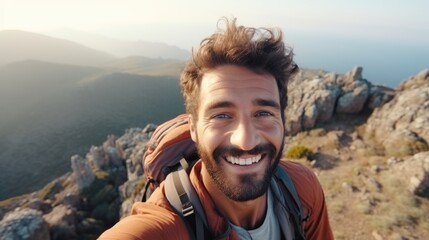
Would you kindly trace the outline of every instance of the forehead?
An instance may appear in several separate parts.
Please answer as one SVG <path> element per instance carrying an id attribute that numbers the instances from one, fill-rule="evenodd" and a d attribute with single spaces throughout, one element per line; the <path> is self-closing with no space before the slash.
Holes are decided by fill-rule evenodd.
<path id="1" fill-rule="evenodd" d="M 224 65 L 219 67 L 206 73 L 205 73 L 202 79 L 200 87 L 200 96 L 204 98 L 207 97 L 214 97 L 217 95 L 229 95 L 224 97 L 243 94 L 246 95 L 255 94 L 259 97 L 270 96 L 278 101 L 279 95 L 277 85 L 274 77 L 267 73 L 257 73 L 247 68 L 233 65 Z"/>

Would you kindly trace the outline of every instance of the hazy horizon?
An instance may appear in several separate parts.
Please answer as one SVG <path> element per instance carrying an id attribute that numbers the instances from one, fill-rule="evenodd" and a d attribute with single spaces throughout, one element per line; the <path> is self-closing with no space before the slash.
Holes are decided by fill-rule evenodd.
<path id="1" fill-rule="evenodd" d="M 316 68 L 343 73 L 358 65 L 364 68 L 363 76 L 373 83 L 395 87 L 402 81 L 424 69 L 429 67 L 429 19 L 426 12 L 429 7 L 429 2 L 419 1 L 373 1 L 367 0 L 356 2 L 333 0 L 320 2 L 314 0 L 304 1 L 281 1 L 269 0 L 261 2 L 237 1 L 218 1 L 214 4 L 210 2 L 192 0 L 176 1 L 148 1 L 126 0 L 120 2 L 88 1 L 77 0 L 60 2 L 52 0 L 43 0 L 34 2 L 26 0 L 1 0 L 0 5 L 0 30 L 15 29 L 46 34 L 61 29 L 71 29 L 117 39 L 136 41 L 140 40 L 165 43 L 190 51 L 193 46 L 197 46 L 201 40 L 215 31 L 218 19 L 223 16 L 238 18 L 238 24 L 255 27 L 278 27 L 283 30 L 285 43 L 294 48 L 297 64 L 307 68 Z"/>

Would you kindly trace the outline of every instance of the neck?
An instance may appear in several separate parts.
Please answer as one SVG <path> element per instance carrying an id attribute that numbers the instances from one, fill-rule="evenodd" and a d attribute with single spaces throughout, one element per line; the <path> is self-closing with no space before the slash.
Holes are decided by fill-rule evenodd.
<path id="1" fill-rule="evenodd" d="M 225 195 L 225 194 L 221 192 L 212 180 L 206 169 L 203 164 L 202 169 L 202 180 L 214 203 L 218 210 L 220 210 L 231 223 L 249 230 L 254 229 L 258 227 L 262 224 L 264 220 L 267 207 L 267 195 L 266 193 L 260 197 L 248 201 L 240 202 L 232 200 Z"/>

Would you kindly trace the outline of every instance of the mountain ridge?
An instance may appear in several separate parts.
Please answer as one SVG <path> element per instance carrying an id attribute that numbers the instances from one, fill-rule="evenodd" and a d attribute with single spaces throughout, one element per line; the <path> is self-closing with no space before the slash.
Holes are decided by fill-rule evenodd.
<path id="1" fill-rule="evenodd" d="M 9 63 L 32 59 L 50 62 L 56 62 L 68 64 L 96 66 L 100 65 L 114 57 L 102 51 L 92 49 L 69 40 L 56 38 L 36 33 L 17 30 L 4 30 L 0 32 L 0 53 L 2 57 L 0 60 L 0 66 Z"/>
<path id="2" fill-rule="evenodd" d="M 153 42 L 141 40 L 122 40 L 84 32 L 71 29 L 60 29 L 55 31 L 47 32 L 47 35 L 55 36 L 71 40 L 95 49 L 99 49 L 121 58 L 137 55 L 153 58 L 167 58 L 181 60 L 188 60 L 190 57 L 190 52 L 182 49 L 176 46 L 160 42 Z"/>

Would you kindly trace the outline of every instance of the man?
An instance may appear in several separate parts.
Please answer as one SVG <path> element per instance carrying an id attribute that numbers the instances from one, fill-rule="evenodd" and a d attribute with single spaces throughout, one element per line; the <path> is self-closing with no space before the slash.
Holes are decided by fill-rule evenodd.
<path id="1" fill-rule="evenodd" d="M 304 224 L 304 232 L 307 239 L 333 239 L 322 189 L 316 177 L 312 171 L 296 163 L 280 160 L 283 151 L 285 128 L 285 109 L 287 102 L 287 81 L 299 70 L 293 60 L 293 52 L 284 46 L 281 33 L 266 29 L 257 29 L 237 26 L 235 19 L 231 21 L 224 19 L 227 29 L 218 32 L 203 41 L 181 75 L 180 83 L 190 120 L 191 136 L 196 143 L 201 159 L 194 166 L 189 176 L 200 200 L 207 219 L 210 238 L 215 239 L 298 239 L 292 225 L 283 226 L 274 207 L 280 201 L 271 188 L 274 171 L 278 167 L 285 169 L 295 185 L 306 217 Z M 164 194 L 164 184 L 162 184 L 145 203 L 139 202 L 133 206 L 132 215 L 125 218 L 100 236 L 100 239 L 190 239 L 192 234 L 188 231 L 184 220 L 173 211 Z"/>

